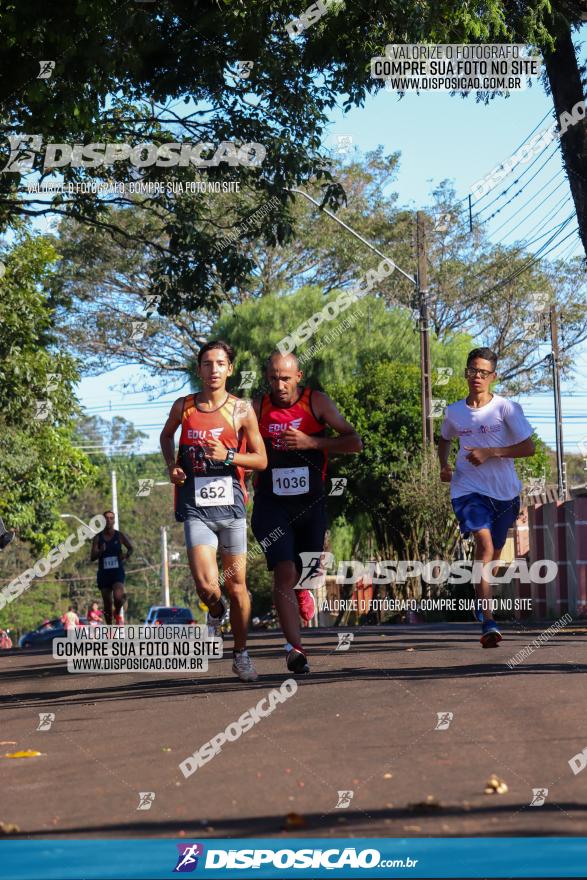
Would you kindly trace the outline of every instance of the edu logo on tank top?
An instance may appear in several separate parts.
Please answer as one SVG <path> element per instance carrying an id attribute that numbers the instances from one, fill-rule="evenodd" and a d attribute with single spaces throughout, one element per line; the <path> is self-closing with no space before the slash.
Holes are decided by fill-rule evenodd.
<path id="1" fill-rule="evenodd" d="M 290 428 L 298 430 L 302 422 L 302 418 L 294 419 L 289 422 L 269 423 L 268 430 L 271 434 L 276 435 L 282 434 Z M 287 448 L 284 440 L 278 436 L 273 436 L 271 439 L 272 448 L 278 450 L 286 450 Z"/>
<path id="2" fill-rule="evenodd" d="M 298 418 L 290 421 L 291 422 L 270 423 L 268 426 L 269 433 L 280 433 L 284 432 L 290 428 L 298 430 L 302 422 L 302 418 Z"/>
<path id="3" fill-rule="evenodd" d="M 211 429 L 205 429 L 201 430 L 195 429 L 187 429 L 187 438 L 193 440 L 205 440 L 210 435 L 217 440 L 219 439 L 223 432 L 224 428 L 213 428 Z"/>

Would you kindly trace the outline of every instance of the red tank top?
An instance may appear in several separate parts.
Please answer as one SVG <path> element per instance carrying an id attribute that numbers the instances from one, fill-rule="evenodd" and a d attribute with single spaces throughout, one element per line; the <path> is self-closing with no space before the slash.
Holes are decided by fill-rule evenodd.
<path id="1" fill-rule="evenodd" d="M 221 461 L 212 461 L 204 455 L 204 447 L 206 440 L 212 437 L 218 439 L 228 448 L 240 453 L 246 450 L 246 440 L 242 427 L 237 434 L 235 412 L 239 398 L 229 394 L 225 403 L 215 411 L 205 412 L 198 409 L 195 404 L 195 395 L 190 395 L 184 399 L 180 437 L 176 463 L 186 474 L 186 482 L 181 486 L 175 486 L 175 515 L 179 522 L 191 517 L 214 520 L 246 517 L 247 495 L 243 468 L 232 465 L 227 466 Z M 225 505 L 219 504 L 199 507 L 196 503 L 196 477 L 232 477 L 234 503 Z"/>
<path id="2" fill-rule="evenodd" d="M 255 479 L 255 493 L 295 498 L 302 500 L 310 495 L 324 494 L 324 484 L 327 462 L 327 453 L 323 450 L 287 450 L 283 438 L 285 431 L 291 427 L 310 435 L 325 436 L 325 425 L 317 419 L 312 408 L 312 389 L 305 387 L 295 402 L 288 407 L 280 407 L 273 402 L 269 394 L 262 396 L 260 407 L 259 428 L 266 447 L 268 459 L 268 468 L 258 473 Z M 307 472 L 308 480 L 307 491 L 299 493 L 295 490 L 301 486 L 291 484 L 295 477 L 303 482 Z M 281 469 L 295 469 L 295 473 L 288 475 Z"/>

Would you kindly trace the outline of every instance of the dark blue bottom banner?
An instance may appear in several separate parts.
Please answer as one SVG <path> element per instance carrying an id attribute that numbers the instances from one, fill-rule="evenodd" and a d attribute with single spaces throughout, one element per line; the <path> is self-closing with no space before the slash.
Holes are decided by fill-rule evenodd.
<path id="1" fill-rule="evenodd" d="M 190 874 L 195 878 L 268 878 L 348 878 L 546 878 L 587 877 L 587 838 L 554 838 L 423 838 L 281 839 L 131 840 L 17 840 L 0 842 L 0 880 L 156 880 Z"/>

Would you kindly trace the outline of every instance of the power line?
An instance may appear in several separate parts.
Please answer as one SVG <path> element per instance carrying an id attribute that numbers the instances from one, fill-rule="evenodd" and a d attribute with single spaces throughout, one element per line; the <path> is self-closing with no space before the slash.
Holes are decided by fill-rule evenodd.
<path id="1" fill-rule="evenodd" d="M 503 211 L 511 202 L 521 194 L 524 190 L 538 175 L 554 156 L 556 151 L 556 146 L 545 161 L 530 179 L 526 181 L 524 185 L 515 193 L 510 198 L 503 206 L 495 211 L 488 217 L 477 222 L 481 223 L 486 223 Z M 512 182 L 509 187 L 496 197 L 496 199 L 484 208 L 479 213 L 490 208 L 493 204 L 505 195 L 532 167 L 541 157 L 541 152 L 517 179 Z"/>
<path id="2" fill-rule="evenodd" d="M 560 174 L 560 169 L 526 202 L 517 209 L 510 217 L 503 221 L 501 225 L 497 229 L 492 231 L 492 235 L 497 235 L 499 231 L 509 224 L 514 217 L 535 200 L 546 187 Z M 561 180 L 543 201 L 543 204 L 562 186 L 566 184 L 566 177 Z M 516 229 L 535 211 L 531 211 L 529 215 L 527 215 L 513 228 Z"/>
<path id="3" fill-rule="evenodd" d="M 514 149 L 512 155 L 513 155 L 531 138 L 534 133 L 546 119 L 550 115 L 551 111 L 549 109 L 544 116 L 530 133 L 521 143 L 518 147 Z M 485 193 L 477 199 L 477 203 L 481 201 L 488 195 L 490 191 Z M 469 198 L 466 195 L 462 201 L 463 201 Z"/>
<path id="4" fill-rule="evenodd" d="M 512 274 L 481 293 L 479 297 L 484 297 L 504 286 L 509 283 L 549 253 L 553 248 L 545 253 L 542 253 L 572 219 L 573 215 L 571 215 L 560 224 L 557 232 L 551 236 L 551 238 L 540 247 L 533 258 L 528 261 L 524 266 L 519 268 Z M 574 230 L 553 247 L 556 248 L 571 235 L 578 230 Z"/>

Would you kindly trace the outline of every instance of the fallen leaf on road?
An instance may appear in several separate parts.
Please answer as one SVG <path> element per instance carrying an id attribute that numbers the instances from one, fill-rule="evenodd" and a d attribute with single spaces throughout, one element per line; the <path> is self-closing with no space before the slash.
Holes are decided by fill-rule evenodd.
<path id="1" fill-rule="evenodd" d="M 408 809 L 413 812 L 430 812 L 438 810 L 442 808 L 440 801 L 432 795 L 428 795 L 425 801 L 408 804 Z"/>
<path id="2" fill-rule="evenodd" d="M 283 827 L 283 830 L 289 830 L 306 827 L 307 825 L 305 818 L 301 815 L 293 812 L 287 814 Z"/>
<path id="3" fill-rule="evenodd" d="M 6 834 L 10 834 L 19 833 L 20 829 L 18 825 L 11 823 L 6 823 L 0 822 L 0 833 Z"/>
<path id="4" fill-rule="evenodd" d="M 162 751 L 166 752 L 170 752 L 173 750 L 169 747 L 162 747 Z"/>
<path id="5" fill-rule="evenodd" d="M 393 774 L 392 774 L 388 772 L 383 775 L 384 780 L 385 779 L 389 779 L 393 778 Z"/>
<path id="6" fill-rule="evenodd" d="M 21 758 L 29 758 L 39 756 L 43 754 L 39 751 L 33 750 L 24 750 L 11 753 L 6 753 L 3 757 L 16 759 Z"/>
<path id="7" fill-rule="evenodd" d="M 403 828 L 404 830 L 412 832 L 417 832 L 421 831 L 421 826 L 415 825 L 404 825 Z"/>
<path id="8" fill-rule="evenodd" d="M 407 652 L 413 652 L 415 649 L 411 647 L 406 649 Z"/>
<path id="9" fill-rule="evenodd" d="M 0 745 L 16 744 L 17 741 L 0 741 Z"/>
<path id="10" fill-rule="evenodd" d="M 485 786 L 484 793 L 487 794 L 504 794 L 508 792 L 508 787 L 506 783 L 496 775 L 492 774 L 487 781 Z"/>

